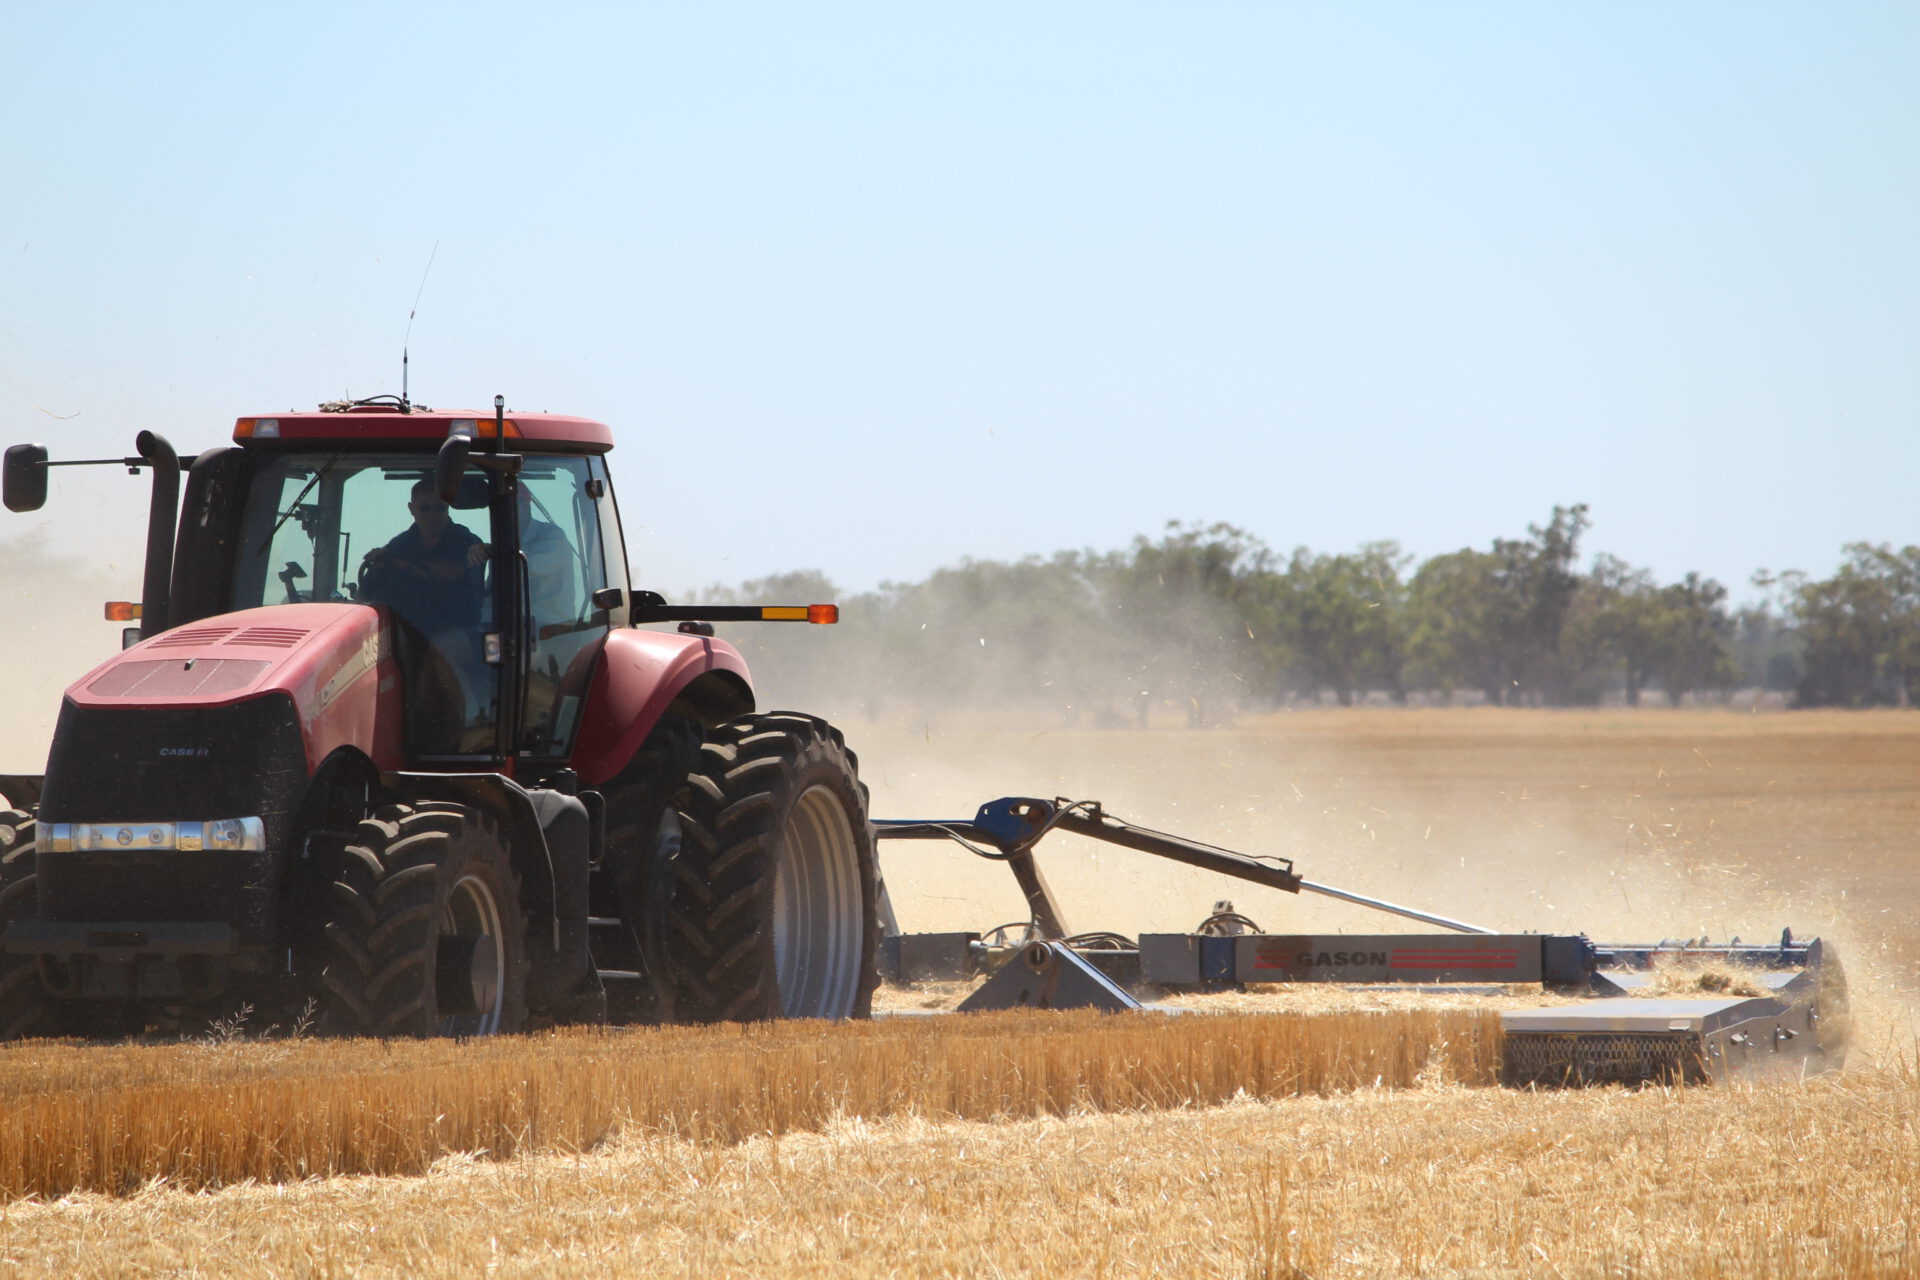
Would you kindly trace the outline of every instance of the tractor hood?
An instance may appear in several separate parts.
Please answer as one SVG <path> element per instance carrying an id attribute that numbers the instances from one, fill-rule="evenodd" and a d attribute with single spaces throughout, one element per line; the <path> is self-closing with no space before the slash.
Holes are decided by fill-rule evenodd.
<path id="1" fill-rule="evenodd" d="M 134 708 L 219 707 L 277 693 L 286 695 L 297 709 L 311 768 L 340 744 L 372 745 L 377 763 L 384 767 L 398 759 L 399 673 L 383 609 L 355 603 L 309 603 L 260 607 L 206 618 L 145 640 L 95 668 L 69 688 L 66 699 L 77 707 Z"/>

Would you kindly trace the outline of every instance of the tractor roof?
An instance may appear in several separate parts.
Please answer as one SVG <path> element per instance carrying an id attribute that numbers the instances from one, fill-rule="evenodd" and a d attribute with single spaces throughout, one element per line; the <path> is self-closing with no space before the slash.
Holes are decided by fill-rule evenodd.
<path id="1" fill-rule="evenodd" d="M 391 404 L 373 405 L 323 406 L 320 411 L 243 417 L 237 420 L 233 440 L 247 446 L 321 443 L 372 446 L 441 441 L 460 427 L 477 439 L 492 439 L 497 429 L 493 412 L 413 408 L 406 412 Z M 504 420 L 504 438 L 524 446 L 572 452 L 604 453 L 613 446 L 612 432 L 605 424 L 585 418 L 551 414 L 509 413 Z"/>

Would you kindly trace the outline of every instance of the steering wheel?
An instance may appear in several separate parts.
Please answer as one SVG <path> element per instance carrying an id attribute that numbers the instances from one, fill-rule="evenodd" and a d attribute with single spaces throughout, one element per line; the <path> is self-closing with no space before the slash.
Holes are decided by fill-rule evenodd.
<path id="1" fill-rule="evenodd" d="M 399 570 L 390 563 L 378 563 L 363 559 L 358 571 L 354 594 L 356 600 L 363 603 L 392 604 L 404 596 L 404 581 Z"/>

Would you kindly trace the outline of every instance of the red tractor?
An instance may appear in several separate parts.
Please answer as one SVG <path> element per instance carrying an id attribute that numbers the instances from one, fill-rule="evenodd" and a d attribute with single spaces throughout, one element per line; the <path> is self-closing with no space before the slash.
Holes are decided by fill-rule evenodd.
<path id="1" fill-rule="evenodd" d="M 13 809 L 0 817 L 0 1036 L 183 1031 L 251 1005 L 255 1019 L 285 1025 L 307 1007 L 327 1032 L 377 1035 L 489 1034 L 563 1022 L 864 1016 L 877 980 L 880 887 L 864 787 L 839 732 L 811 715 L 759 711 L 742 656 L 712 635 L 711 620 L 834 621 L 832 606 L 677 608 L 631 585 L 606 458 L 613 436 L 600 422 L 555 415 L 433 411 L 385 397 L 238 421 L 232 441 L 181 464 L 163 438 L 143 432 L 128 464 L 154 473 L 141 623 L 123 650 L 67 690 L 43 776 L 0 778 Z M 6 451 L 4 504 L 19 512 L 43 505 L 52 461 L 42 445 Z M 678 621 L 677 634 L 637 628 Z"/>

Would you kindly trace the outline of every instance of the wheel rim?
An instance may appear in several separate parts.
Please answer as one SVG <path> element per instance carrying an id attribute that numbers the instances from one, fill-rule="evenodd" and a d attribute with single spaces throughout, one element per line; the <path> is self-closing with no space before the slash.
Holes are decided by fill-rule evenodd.
<path id="1" fill-rule="evenodd" d="M 471 988 L 472 1005 L 478 1012 L 450 1014 L 442 1019 L 441 1032 L 445 1035 L 492 1035 L 499 1031 L 504 1003 L 506 957 L 500 911 L 491 885 L 478 875 L 468 874 L 456 881 L 440 913 L 440 935 L 443 951 L 450 942 L 472 947 L 468 958 L 459 966 Z"/>
<path id="2" fill-rule="evenodd" d="M 815 786 L 801 795 L 784 825 L 775 877 L 773 911 L 775 966 L 782 1016 L 840 1018 L 852 1016 L 858 993 L 864 938 L 859 851 L 845 806 L 829 787 Z"/>

